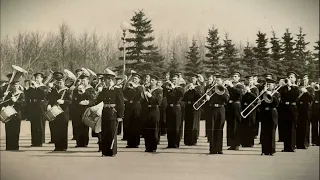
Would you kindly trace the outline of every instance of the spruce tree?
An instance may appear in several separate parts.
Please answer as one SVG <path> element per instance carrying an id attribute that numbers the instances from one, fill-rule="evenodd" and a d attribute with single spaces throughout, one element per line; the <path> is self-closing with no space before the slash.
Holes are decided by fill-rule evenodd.
<path id="1" fill-rule="evenodd" d="M 151 54 L 146 55 L 145 60 L 146 58 L 146 62 L 140 64 L 142 65 L 138 68 L 144 71 L 144 73 L 151 73 L 160 77 L 164 72 L 164 60 L 165 58 L 160 54 L 158 50 L 154 50 L 149 53 Z"/>
<path id="2" fill-rule="evenodd" d="M 278 37 L 276 37 L 275 31 L 272 31 L 272 36 L 270 40 L 271 48 L 271 52 L 270 56 L 274 64 L 275 70 L 275 74 L 278 76 L 284 76 L 285 74 L 285 67 L 282 62 L 281 46 L 280 41 Z"/>
<path id="3" fill-rule="evenodd" d="M 170 73 L 171 72 L 172 73 L 176 71 L 180 71 L 180 65 L 178 61 L 176 56 L 177 56 L 175 51 L 172 51 L 172 55 L 171 60 L 170 60 L 168 69 Z"/>
<path id="4" fill-rule="evenodd" d="M 272 72 L 272 63 L 269 57 L 269 49 L 267 46 L 268 40 L 266 37 L 266 33 L 263 33 L 259 31 L 258 30 L 256 42 L 256 47 L 253 48 L 255 59 L 256 59 L 258 63 L 257 70 L 260 72 Z"/>
<path id="5" fill-rule="evenodd" d="M 185 66 L 185 73 L 187 76 L 193 73 L 202 73 L 203 71 L 204 70 L 200 67 L 202 66 L 200 59 L 199 52 L 199 48 L 196 44 L 196 40 L 193 39 L 192 41 L 192 45 L 193 46 L 189 47 L 189 51 L 187 52 L 187 56 L 185 57 L 189 60 L 188 61 Z"/>
<path id="6" fill-rule="evenodd" d="M 226 32 L 223 46 L 222 57 L 222 61 L 219 65 L 219 72 L 223 74 L 229 73 L 237 70 L 238 71 L 240 67 L 240 63 L 238 58 L 236 57 L 237 51 L 235 47 L 235 44 L 233 44 L 231 39 L 228 38 L 228 34 Z M 226 66 L 222 66 L 227 64 L 227 68 L 223 68 L 226 67 Z"/>
<path id="7" fill-rule="evenodd" d="M 318 81 L 319 81 L 319 51 L 320 41 L 317 41 L 315 46 L 314 47 L 314 51 L 312 61 L 310 61 L 308 71 L 306 72 L 310 72 L 310 76 L 313 80 Z"/>
<path id="8" fill-rule="evenodd" d="M 297 36 L 297 39 L 295 41 L 295 64 L 299 64 L 301 66 L 296 67 L 296 72 L 299 74 L 306 72 L 308 68 L 308 65 L 312 62 L 309 62 L 311 54 L 312 53 L 308 50 L 307 49 L 307 45 L 311 43 L 309 42 L 305 42 L 305 38 L 306 34 L 303 33 L 303 30 L 301 26 L 299 29 L 299 34 L 295 35 Z"/>
<path id="9" fill-rule="evenodd" d="M 249 74 L 258 73 L 257 70 L 257 62 L 254 56 L 253 48 L 250 45 L 248 41 L 244 49 L 244 52 L 243 61 L 246 66 L 246 69 L 243 69 Z"/>
<path id="10" fill-rule="evenodd" d="M 150 35 L 153 31 L 152 27 L 151 20 L 150 20 L 144 16 L 146 16 L 143 10 L 138 10 L 140 11 L 135 12 L 133 17 L 131 19 L 131 24 L 132 28 L 128 31 L 134 36 L 126 38 L 126 42 L 130 46 L 126 47 L 127 52 L 126 55 L 127 65 L 128 69 L 133 69 L 137 71 L 142 71 L 146 66 L 147 68 L 152 61 L 152 57 L 151 59 L 150 56 L 154 56 L 157 51 L 157 47 L 153 45 L 154 37 Z M 121 47 L 120 50 L 123 51 L 123 47 Z M 123 57 L 120 57 L 121 61 Z"/>
<path id="11" fill-rule="evenodd" d="M 212 27 L 212 28 L 208 30 L 208 36 L 206 37 L 207 41 L 207 45 L 205 47 L 209 50 L 207 51 L 209 52 L 204 55 L 208 58 L 204 61 L 204 66 L 206 67 L 206 71 L 210 72 L 214 72 L 218 70 L 221 63 L 221 59 L 222 53 L 221 48 L 222 50 L 222 46 L 219 41 L 218 30 L 218 29 L 213 26 Z"/>
<path id="12" fill-rule="evenodd" d="M 285 70 L 286 72 L 290 71 L 294 71 L 298 69 L 299 65 L 300 64 L 297 64 L 295 60 L 294 47 L 295 43 L 293 40 L 293 38 L 287 27 L 285 34 L 284 32 L 284 34 L 282 38 L 282 43 L 281 41 L 282 46 L 282 50 L 283 64 L 284 64 L 286 68 Z"/>

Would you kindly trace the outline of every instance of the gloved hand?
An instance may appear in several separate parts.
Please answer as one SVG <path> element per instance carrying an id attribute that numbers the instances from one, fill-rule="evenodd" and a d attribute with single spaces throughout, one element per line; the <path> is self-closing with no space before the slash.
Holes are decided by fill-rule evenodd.
<path id="1" fill-rule="evenodd" d="M 89 101 L 87 100 L 82 100 L 84 101 L 80 101 L 79 104 L 82 105 L 88 105 L 89 103 Z"/>
<path id="2" fill-rule="evenodd" d="M 53 88 L 53 83 L 49 83 L 48 86 L 51 88 Z"/>
<path id="3" fill-rule="evenodd" d="M 57 103 L 61 105 L 62 104 L 64 104 L 64 100 L 60 99 L 56 101 L 58 102 Z"/>
<path id="4" fill-rule="evenodd" d="M 51 105 L 48 105 L 47 107 L 47 111 L 51 110 L 52 109 Z"/>
<path id="5" fill-rule="evenodd" d="M 17 101 L 17 97 L 11 97 L 11 99 L 14 103 L 15 102 Z"/>

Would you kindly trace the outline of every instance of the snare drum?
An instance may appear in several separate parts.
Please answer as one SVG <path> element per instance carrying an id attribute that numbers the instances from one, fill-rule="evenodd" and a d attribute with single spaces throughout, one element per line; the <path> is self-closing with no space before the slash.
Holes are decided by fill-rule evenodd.
<path id="1" fill-rule="evenodd" d="M 63 113 L 63 111 L 60 106 L 58 106 L 54 105 L 49 111 L 47 111 L 45 115 L 46 115 L 48 121 L 54 121 L 58 115 L 61 115 L 59 114 Z"/>
<path id="2" fill-rule="evenodd" d="M 4 123 L 5 123 L 11 120 L 13 116 L 17 114 L 17 112 L 12 106 L 9 106 L 5 107 L 2 111 L 1 109 L 0 116 L 0 120 Z"/>

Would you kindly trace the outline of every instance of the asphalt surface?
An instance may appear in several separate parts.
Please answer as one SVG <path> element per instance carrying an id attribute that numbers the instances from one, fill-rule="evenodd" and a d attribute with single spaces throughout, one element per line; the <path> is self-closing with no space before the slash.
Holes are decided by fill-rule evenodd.
<path id="1" fill-rule="evenodd" d="M 118 153 L 116 157 L 101 157 L 101 153 L 97 152 L 98 148 L 97 139 L 90 137 L 90 145 L 86 148 L 74 148 L 76 141 L 69 140 L 69 148 L 67 152 L 51 152 L 54 148 L 54 144 L 46 144 L 42 147 L 31 147 L 30 122 L 22 121 L 20 137 L 20 150 L 16 152 L 5 151 L 5 133 L 4 124 L 1 123 L 0 162 L 1 160 L 1 180 L 94 180 L 98 179 L 113 180 L 164 180 L 194 180 L 198 179 L 217 180 L 319 180 L 319 146 L 312 146 L 305 150 L 298 150 L 294 153 L 282 153 L 283 143 L 277 143 L 275 156 L 261 156 L 261 147 L 257 138 L 255 142 L 254 148 L 242 148 L 238 151 L 233 151 L 227 150 L 226 141 L 224 137 L 224 155 L 209 155 L 209 146 L 204 135 L 204 122 L 201 122 L 201 131 L 197 146 L 184 146 L 182 140 L 180 149 L 165 149 L 167 142 L 165 135 L 161 137 L 161 142 L 156 153 L 144 153 L 144 140 L 141 138 L 141 146 L 137 149 L 125 149 L 126 142 L 121 140 L 122 136 L 118 136 Z M 49 128 L 47 123 L 46 134 L 46 142 L 49 142 Z M 69 139 L 72 139 L 72 128 L 70 122 L 69 127 Z"/>

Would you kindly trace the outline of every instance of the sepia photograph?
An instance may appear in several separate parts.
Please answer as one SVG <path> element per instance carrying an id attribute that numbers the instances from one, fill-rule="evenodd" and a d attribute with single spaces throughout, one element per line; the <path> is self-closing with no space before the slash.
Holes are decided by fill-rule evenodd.
<path id="1" fill-rule="evenodd" d="M 0 0 L 0 180 L 215 180 L 319 180 L 320 129 L 319 98 L 320 81 L 319 70 L 320 23 L 319 0 L 21 0 Z"/>

